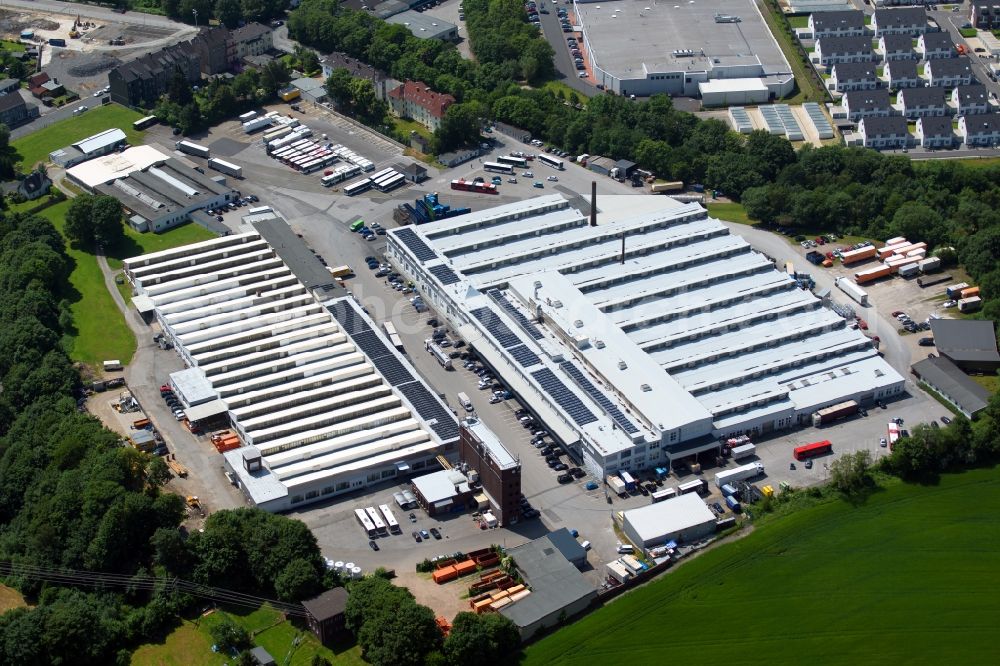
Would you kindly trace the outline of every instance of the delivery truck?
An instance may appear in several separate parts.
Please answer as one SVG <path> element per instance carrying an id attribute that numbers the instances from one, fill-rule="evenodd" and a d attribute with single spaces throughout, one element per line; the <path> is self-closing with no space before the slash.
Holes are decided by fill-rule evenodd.
<path id="1" fill-rule="evenodd" d="M 854 399 L 836 404 L 832 406 L 821 409 L 813 413 L 812 418 L 813 427 L 818 427 L 829 423 L 841 418 L 858 413 L 859 405 Z"/>
<path id="2" fill-rule="evenodd" d="M 176 149 L 184 153 L 204 158 L 208 158 L 210 156 L 210 152 L 209 148 L 187 141 L 180 141 L 175 143 Z"/>
<path id="3" fill-rule="evenodd" d="M 468 395 L 464 392 L 460 392 L 456 395 L 461 406 L 467 411 L 471 412 L 474 408 L 472 403 Z"/>
<path id="4" fill-rule="evenodd" d="M 717 487 L 721 488 L 724 484 L 731 484 L 758 476 L 764 473 L 764 466 L 760 463 L 750 463 L 743 466 L 717 473 L 715 477 Z"/>
<path id="5" fill-rule="evenodd" d="M 733 459 L 738 461 L 755 455 L 756 449 L 755 445 L 751 443 L 747 443 L 733 448 L 731 452 Z"/>
<path id="6" fill-rule="evenodd" d="M 607 483 L 615 493 L 621 497 L 628 497 L 628 492 L 624 482 L 618 476 L 610 475 L 607 479 Z"/>
<path id="7" fill-rule="evenodd" d="M 212 158 L 208 160 L 207 165 L 209 168 L 234 177 L 237 178 L 242 179 L 242 167 L 233 164 L 217 158 Z"/>

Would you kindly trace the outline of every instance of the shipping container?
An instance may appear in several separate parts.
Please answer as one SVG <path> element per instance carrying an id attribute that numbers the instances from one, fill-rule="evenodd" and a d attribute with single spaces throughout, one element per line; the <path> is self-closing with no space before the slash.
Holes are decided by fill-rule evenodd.
<path id="1" fill-rule="evenodd" d="M 184 153 L 204 158 L 208 158 L 210 156 L 210 152 L 209 148 L 187 141 L 180 141 L 175 143 L 176 149 Z"/>
<path id="2" fill-rule="evenodd" d="M 921 260 L 918 264 L 920 271 L 925 274 L 939 270 L 941 266 L 941 259 L 938 257 L 932 257 Z"/>
<path id="3" fill-rule="evenodd" d="M 819 410 L 812 415 L 812 423 L 814 427 L 818 427 L 844 417 L 858 413 L 859 406 L 856 400 L 842 402 Z"/>
<path id="4" fill-rule="evenodd" d="M 630 492 L 634 492 L 636 489 L 636 483 L 634 479 L 628 471 L 620 471 L 619 474 L 626 485 L 626 489 Z"/>
<path id="5" fill-rule="evenodd" d="M 628 494 L 624 481 L 617 477 L 612 475 L 607 478 L 607 482 L 613 491 L 620 496 L 627 496 Z"/>
<path id="6" fill-rule="evenodd" d="M 453 580 L 459 576 L 454 566 L 449 566 L 437 570 L 433 572 L 432 577 L 435 583 L 440 584 Z"/>
<path id="7" fill-rule="evenodd" d="M 848 265 L 869 259 L 875 257 L 877 253 L 875 246 L 869 246 L 842 253 L 842 262 L 844 265 Z"/>
<path id="8" fill-rule="evenodd" d="M 949 274 L 943 274 L 935 276 L 925 276 L 917 279 L 917 284 L 923 288 L 949 282 L 954 278 Z"/>
<path id="9" fill-rule="evenodd" d="M 706 482 L 702 479 L 696 479 L 691 481 L 680 484 L 677 488 L 679 494 L 686 494 L 692 492 L 701 493 L 705 491 L 706 487 Z"/>
<path id="10" fill-rule="evenodd" d="M 740 513 L 741 509 L 740 503 L 732 496 L 726 496 L 725 501 L 728 508 L 735 513 Z"/>
<path id="11" fill-rule="evenodd" d="M 951 286 L 946 289 L 946 294 L 949 298 L 953 299 L 957 299 L 961 294 L 962 290 L 967 289 L 970 285 L 964 282 L 959 283 Z"/>
<path id="12" fill-rule="evenodd" d="M 905 244 L 909 241 L 904 237 L 894 237 L 885 241 L 885 246 L 892 246 Z"/>
<path id="13" fill-rule="evenodd" d="M 978 296 L 974 296 L 969 298 L 959 300 L 957 304 L 960 312 L 972 312 L 981 308 L 982 304 L 981 298 Z"/>
<path id="14" fill-rule="evenodd" d="M 668 488 L 651 493 L 651 499 L 653 503 L 659 502 L 668 499 L 675 497 L 677 493 L 676 489 L 672 488 Z"/>
<path id="15" fill-rule="evenodd" d="M 242 167 L 233 164 L 217 158 L 212 158 L 208 160 L 207 165 L 209 168 L 237 178 L 242 178 Z"/>
<path id="16" fill-rule="evenodd" d="M 868 294 L 856 284 L 849 279 L 841 277 L 836 279 L 835 285 L 851 298 L 863 306 L 868 306 Z"/>
<path id="17" fill-rule="evenodd" d="M 717 487 L 721 488 L 723 485 L 756 477 L 764 473 L 764 466 L 760 463 L 751 463 L 729 470 L 715 474 L 715 479 Z"/>
<path id="18" fill-rule="evenodd" d="M 678 192 L 683 191 L 684 187 L 683 181 L 657 181 L 650 185 L 650 193 L 673 192 Z"/>
<path id="19" fill-rule="evenodd" d="M 242 123 L 243 131 L 247 134 L 251 134 L 268 127 L 272 126 L 273 122 L 272 118 L 263 117 L 259 118 L 255 118 Z"/>
<path id="20" fill-rule="evenodd" d="M 975 286 L 961 290 L 960 295 L 962 299 L 967 299 L 976 296 L 980 296 L 980 288 Z"/>
<path id="21" fill-rule="evenodd" d="M 919 271 L 919 267 L 918 263 L 911 263 L 900 266 L 898 270 L 898 274 L 902 277 L 906 278 L 911 277 L 918 275 Z"/>
<path id="22" fill-rule="evenodd" d="M 241 123 L 245 123 L 258 117 L 257 111 L 250 111 L 245 113 L 238 116 L 238 118 Z"/>
<path id="23" fill-rule="evenodd" d="M 832 451 L 832 445 L 829 439 L 800 446 L 793 449 L 793 455 L 795 459 L 800 461 L 828 453 Z"/>
<path id="24" fill-rule="evenodd" d="M 751 443 L 747 443 L 733 448 L 731 450 L 731 454 L 734 460 L 740 460 L 755 455 L 756 451 L 755 445 Z"/>
<path id="25" fill-rule="evenodd" d="M 738 490 L 732 485 L 728 484 L 723 484 L 720 490 L 724 496 L 734 496 L 738 494 Z"/>
<path id="26" fill-rule="evenodd" d="M 855 280 L 858 285 L 869 283 L 877 279 L 891 275 L 892 270 L 890 266 L 882 265 L 883 266 L 878 266 L 859 272 L 855 274 Z"/>
<path id="27" fill-rule="evenodd" d="M 107 360 L 103 361 L 103 369 L 106 371 L 117 371 L 122 369 L 122 365 L 121 361 L 117 359 Z"/>

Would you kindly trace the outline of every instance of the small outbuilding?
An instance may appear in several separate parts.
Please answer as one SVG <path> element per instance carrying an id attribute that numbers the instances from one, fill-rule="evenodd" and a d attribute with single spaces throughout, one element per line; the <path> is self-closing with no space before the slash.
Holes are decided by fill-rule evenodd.
<path id="1" fill-rule="evenodd" d="M 434 516 L 463 510 L 468 506 L 474 506 L 475 502 L 473 498 L 474 492 L 470 486 L 467 477 L 456 469 L 447 469 L 414 478 L 412 482 L 412 487 L 419 503 L 429 515 Z"/>
<path id="2" fill-rule="evenodd" d="M 306 611 L 306 617 L 309 628 L 319 639 L 324 644 L 328 644 L 340 637 L 345 630 L 345 611 L 349 593 L 344 587 L 338 587 L 327 591 L 316 597 L 301 602 Z"/>
<path id="3" fill-rule="evenodd" d="M 250 654 L 258 666 L 276 666 L 277 663 L 275 659 L 262 647 L 257 646 L 250 650 Z"/>
<path id="4" fill-rule="evenodd" d="M 623 512 L 622 529 L 626 536 L 638 547 L 645 548 L 662 545 L 671 540 L 679 542 L 690 543 L 704 538 L 714 533 L 716 516 L 696 493 L 688 493 L 668 500 Z"/>

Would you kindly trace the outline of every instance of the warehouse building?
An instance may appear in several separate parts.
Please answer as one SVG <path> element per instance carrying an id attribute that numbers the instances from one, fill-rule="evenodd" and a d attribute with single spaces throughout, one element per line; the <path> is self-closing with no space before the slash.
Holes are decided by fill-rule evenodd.
<path id="1" fill-rule="evenodd" d="M 550 535 L 545 535 L 520 546 L 508 549 L 507 553 L 513 560 L 523 579 L 530 588 L 532 593 L 514 603 L 505 606 L 499 611 L 518 627 L 522 640 L 527 640 L 543 628 L 555 626 L 565 619 L 584 611 L 596 600 L 597 593 L 580 572 L 575 564 L 569 560 L 560 547 L 564 545 L 560 539 L 552 540 Z"/>
<path id="2" fill-rule="evenodd" d="M 437 39 L 443 41 L 456 41 L 458 37 L 458 30 L 456 25 L 432 15 L 411 10 L 407 10 L 389 17 L 385 19 L 387 23 L 405 26 L 415 37 L 423 39 Z"/>
<path id="3" fill-rule="evenodd" d="M 930 320 L 931 329 L 937 351 L 965 371 L 994 373 L 1000 368 L 1000 353 L 998 353 L 994 322 L 985 320 L 963 320 L 942 318 Z"/>
<path id="4" fill-rule="evenodd" d="M 125 271 L 136 292 L 136 308 L 149 310 L 196 378 L 184 376 L 186 389 L 203 405 L 222 401 L 230 424 L 245 446 L 225 453 L 224 464 L 252 505 L 275 513 L 343 495 L 386 480 L 407 478 L 457 450 L 458 424 L 453 414 L 419 379 L 405 358 L 392 347 L 354 300 L 340 292 L 308 288 L 257 229 L 126 260 Z"/>
<path id="5" fill-rule="evenodd" d="M 697 204 L 680 203 L 667 197 L 606 196 L 597 203 L 593 224 L 560 193 L 491 208 L 442 222 L 390 230 L 386 257 L 415 282 L 422 294 L 561 443 L 570 449 L 594 475 L 664 466 L 701 452 L 717 450 L 719 437 L 770 432 L 809 423 L 813 411 L 851 398 L 867 403 L 901 394 L 905 380 L 878 356 L 870 341 L 793 280 Z"/>
<path id="6" fill-rule="evenodd" d="M 715 532 L 716 516 L 696 493 L 687 493 L 667 500 L 639 508 L 622 512 L 621 527 L 626 537 L 637 547 L 644 549 L 663 545 L 670 541 L 681 543 L 693 543 L 709 536 Z"/>
<path id="7" fill-rule="evenodd" d="M 83 139 L 68 146 L 51 152 L 48 158 L 56 165 L 67 169 L 85 161 L 111 153 L 127 145 L 127 137 L 121 129 L 113 128 Z"/>
<path id="8" fill-rule="evenodd" d="M 990 392 L 969 377 L 947 357 L 935 357 L 922 360 L 910 367 L 914 375 L 969 419 L 973 419 L 988 406 Z"/>
<path id="9" fill-rule="evenodd" d="M 794 87 L 794 77 L 789 64 L 755 4 L 750 0 L 712 1 L 672 5 L 578 2 L 573 6 L 594 78 L 609 91 L 626 96 L 646 96 L 657 94 L 693 97 L 708 93 L 708 104 L 719 104 L 726 100 L 741 104 L 761 101 L 761 86 L 767 90 L 765 100 L 789 95 Z M 701 87 L 711 81 L 726 83 Z"/>

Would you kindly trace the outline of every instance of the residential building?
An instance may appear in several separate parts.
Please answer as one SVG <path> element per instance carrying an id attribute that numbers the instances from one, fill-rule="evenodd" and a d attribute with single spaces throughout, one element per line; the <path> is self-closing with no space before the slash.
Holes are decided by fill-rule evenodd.
<path id="1" fill-rule="evenodd" d="M 28 105 L 19 90 L 15 90 L 6 94 L 0 95 L 0 122 L 9 128 L 13 128 L 21 125 L 39 116 L 39 111 L 37 107 L 33 105 Z"/>
<path id="2" fill-rule="evenodd" d="M 859 10 L 838 11 L 818 12 L 810 14 L 808 21 L 809 29 L 816 41 L 825 37 L 836 36 L 858 36 L 865 35 L 867 31 L 865 24 L 865 14 Z"/>
<path id="3" fill-rule="evenodd" d="M 450 42 L 458 40 L 458 30 L 456 25 L 445 20 L 426 13 L 417 12 L 412 10 L 407 10 L 384 19 L 387 23 L 401 25 L 407 28 L 414 36 L 424 39 L 436 39 Z"/>
<path id="4" fill-rule="evenodd" d="M 949 359 L 964 371 L 994 374 L 1000 367 L 1000 353 L 997 348 L 997 340 L 994 330 L 994 322 L 985 320 L 953 319 L 931 319 L 931 332 L 934 338 L 936 350 L 941 356 Z"/>
<path id="5" fill-rule="evenodd" d="M 491 504 L 494 514 L 502 526 L 507 526 L 517 521 L 519 513 L 519 499 L 521 492 L 521 461 L 503 445 L 495 433 L 474 416 L 460 422 L 459 459 L 478 475 L 478 479 Z"/>
<path id="6" fill-rule="evenodd" d="M 190 85 L 200 81 L 202 71 L 200 55 L 190 42 L 185 42 L 150 53 L 116 67 L 108 73 L 111 100 L 124 106 L 152 108 L 166 91 L 178 70 Z"/>
<path id="7" fill-rule="evenodd" d="M 231 69 L 233 59 L 229 52 L 229 44 L 231 40 L 231 33 L 226 27 L 222 26 L 202 28 L 197 36 L 191 42 L 191 46 L 199 55 L 202 75 L 209 76 L 226 72 Z"/>
<path id="8" fill-rule="evenodd" d="M 231 40 L 236 48 L 233 54 L 237 62 L 248 56 L 257 56 L 265 54 L 273 49 L 273 32 L 271 28 L 255 22 L 231 31 Z"/>
<path id="9" fill-rule="evenodd" d="M 49 159 L 58 166 L 67 169 L 81 163 L 116 151 L 128 144 L 127 138 L 123 130 L 116 128 L 112 128 L 86 138 L 74 143 L 69 146 L 53 151 L 49 154 Z"/>
<path id="10" fill-rule="evenodd" d="M 963 116 L 958 119 L 959 125 L 958 132 L 966 146 L 972 147 L 977 146 L 1000 146 L 1000 113 L 993 112 L 985 114 Z"/>
<path id="11" fill-rule="evenodd" d="M 345 631 L 345 616 L 346 604 L 350 594 L 342 587 L 335 587 L 318 596 L 301 602 L 306 612 L 306 622 L 310 629 L 324 645 L 328 645 L 342 637 Z"/>
<path id="12" fill-rule="evenodd" d="M 866 62 L 858 63 L 840 63 L 833 66 L 829 84 L 830 89 L 839 92 L 845 92 L 853 90 L 869 90 L 879 87 L 879 81 L 874 63 Z"/>
<path id="13" fill-rule="evenodd" d="M 972 419 L 987 408 L 990 398 L 990 392 L 976 382 L 967 375 L 949 359 L 944 357 L 927 358 L 912 365 L 911 370 L 917 378 L 968 418 Z"/>
<path id="14" fill-rule="evenodd" d="M 917 58 L 912 39 L 909 35 L 901 34 L 886 34 L 878 38 L 878 49 L 881 53 L 883 60 L 889 62 L 896 60 L 908 60 Z"/>
<path id="15" fill-rule="evenodd" d="M 930 86 L 949 88 L 973 83 L 975 79 L 969 57 L 959 57 L 936 59 L 928 61 L 925 66 L 924 76 Z"/>
<path id="16" fill-rule="evenodd" d="M 867 117 L 882 117 L 893 115 L 889 91 L 885 89 L 850 91 L 845 94 L 842 103 L 848 119 L 855 122 Z"/>
<path id="17" fill-rule="evenodd" d="M 943 116 L 947 115 L 948 108 L 946 102 L 944 90 L 940 88 L 911 88 L 900 91 L 898 98 L 898 104 L 902 107 L 903 115 L 910 120 L 922 117 Z"/>
<path id="18" fill-rule="evenodd" d="M 17 79 L 4 79 L 0 81 L 0 94 L 6 94 L 20 89 L 20 81 Z"/>
<path id="19" fill-rule="evenodd" d="M 951 118 L 947 116 L 929 116 L 917 118 L 915 130 L 916 141 L 919 146 L 926 149 L 949 149 L 953 147 L 956 141 L 956 137 Z"/>
<path id="20" fill-rule="evenodd" d="M 989 96 L 987 88 L 979 83 L 970 85 L 961 85 L 954 88 L 951 93 L 951 104 L 954 115 L 961 116 L 984 114 L 990 112 L 992 108 L 989 102 Z"/>
<path id="21" fill-rule="evenodd" d="M 943 32 L 930 32 L 922 34 L 917 38 L 917 52 L 920 58 L 926 60 L 955 57 L 956 51 L 953 41 L 949 33 Z"/>
<path id="22" fill-rule="evenodd" d="M 858 129 L 865 147 L 877 149 L 900 149 L 905 148 L 909 145 L 910 137 L 906 118 L 899 116 L 890 116 L 888 117 L 874 117 L 864 118 L 860 121 Z"/>
<path id="23" fill-rule="evenodd" d="M 448 94 L 443 94 L 435 92 L 425 83 L 408 80 L 388 93 L 389 102 L 393 112 L 398 116 L 415 120 L 432 131 L 438 129 L 446 111 L 455 102 L 455 98 Z"/>
<path id="24" fill-rule="evenodd" d="M 983 30 L 996 30 L 1000 29 L 1000 1 L 996 0 L 970 0 L 969 7 L 969 20 L 972 25 L 978 29 Z"/>
<path id="25" fill-rule="evenodd" d="M 917 61 L 913 60 L 896 60 L 886 63 L 884 70 L 883 78 L 890 89 L 897 90 L 916 87 L 923 84 L 923 80 L 918 73 Z"/>
<path id="26" fill-rule="evenodd" d="M 928 27 L 926 10 L 922 7 L 903 7 L 905 8 L 876 9 L 872 18 L 872 27 L 876 37 L 888 34 L 904 34 L 914 36 L 928 32 Z"/>
<path id="27" fill-rule="evenodd" d="M 17 185 L 16 191 L 27 200 L 35 200 L 48 193 L 51 188 L 52 182 L 45 172 L 37 170 L 20 179 Z"/>
<path id="28" fill-rule="evenodd" d="M 874 62 L 876 57 L 872 47 L 872 39 L 868 36 L 862 35 L 860 36 L 851 36 L 823 37 L 816 42 L 815 51 L 815 58 L 821 66 L 828 67 L 839 63 L 862 62 Z"/>

